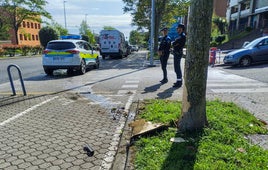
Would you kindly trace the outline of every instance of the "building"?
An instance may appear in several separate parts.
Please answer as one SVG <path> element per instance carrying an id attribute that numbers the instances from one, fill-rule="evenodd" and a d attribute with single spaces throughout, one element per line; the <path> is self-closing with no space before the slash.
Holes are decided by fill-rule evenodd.
<path id="1" fill-rule="evenodd" d="M 214 13 L 216 16 L 225 18 L 226 16 L 227 8 L 228 0 L 214 0 L 214 5 L 213 7 Z"/>
<path id="2" fill-rule="evenodd" d="M 40 46 L 39 36 L 39 32 L 41 28 L 41 23 L 37 21 L 33 20 L 28 20 L 26 19 L 22 21 L 18 30 L 17 35 L 14 34 L 16 34 L 14 29 L 12 27 L 9 31 L 11 44 L 16 45 L 38 46 Z M 9 18 L 9 17 L 13 18 L 12 15 L 2 7 L 0 7 L 1 17 Z M 42 19 L 40 15 L 35 15 L 37 16 L 33 16 L 38 20 Z M 21 20 L 20 16 L 19 18 L 18 16 L 18 20 Z M 18 41 L 16 41 L 16 36 L 18 39 Z M 8 21 L 12 22 L 11 20 Z"/>
<path id="3" fill-rule="evenodd" d="M 226 17 L 229 24 L 229 31 L 233 32 L 237 30 L 243 30 L 247 28 L 248 27 L 250 27 L 254 29 L 260 29 L 262 30 L 268 28 L 268 1 L 266 0 L 229 0 L 227 10 Z"/>
<path id="4" fill-rule="evenodd" d="M 18 45 L 38 46 L 40 45 L 39 36 L 39 32 L 41 28 L 41 24 L 40 23 L 36 21 L 24 20 L 21 25 L 19 29 L 17 34 L 18 38 Z M 16 44 L 15 30 L 11 30 L 11 40 L 12 44 Z"/>

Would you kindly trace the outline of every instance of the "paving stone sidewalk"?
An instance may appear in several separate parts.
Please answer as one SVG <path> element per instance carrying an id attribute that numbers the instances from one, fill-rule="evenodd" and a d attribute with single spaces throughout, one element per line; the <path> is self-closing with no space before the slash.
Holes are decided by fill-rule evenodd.
<path id="1" fill-rule="evenodd" d="M 60 169 L 111 169 L 114 158 L 116 154 L 121 132 L 125 122 L 125 118 L 123 114 L 116 117 L 106 108 L 96 105 L 92 105 L 89 100 L 79 95 L 71 93 L 65 93 L 56 95 L 9 97 L 0 97 L 0 169 L 49 169 L 53 170 Z M 94 155 L 89 157 L 84 149 L 87 144 L 94 150 Z"/>

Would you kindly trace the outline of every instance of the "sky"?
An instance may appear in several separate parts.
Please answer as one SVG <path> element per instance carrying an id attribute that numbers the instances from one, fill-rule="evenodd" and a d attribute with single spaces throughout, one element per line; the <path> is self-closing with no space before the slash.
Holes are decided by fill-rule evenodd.
<path id="1" fill-rule="evenodd" d="M 120 0 L 47 0 L 48 3 L 45 8 L 47 12 L 51 14 L 53 19 L 58 23 L 64 27 L 65 27 L 64 6 L 65 6 L 66 25 L 68 30 L 70 34 L 79 34 L 79 30 L 81 22 L 85 19 L 90 28 L 92 32 L 99 34 L 100 30 L 102 30 L 104 26 L 111 26 L 115 28 L 124 33 L 125 37 L 128 38 L 131 31 L 135 29 L 135 28 L 131 26 L 131 22 L 132 18 L 130 13 L 124 13 L 123 11 L 124 3 Z"/>

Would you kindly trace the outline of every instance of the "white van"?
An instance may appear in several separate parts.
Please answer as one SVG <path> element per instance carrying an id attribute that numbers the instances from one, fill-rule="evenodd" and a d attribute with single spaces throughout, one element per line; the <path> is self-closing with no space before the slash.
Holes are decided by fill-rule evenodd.
<path id="1" fill-rule="evenodd" d="M 128 55 L 127 50 L 127 43 L 126 43 L 124 34 L 117 30 L 102 30 L 100 33 L 99 41 L 100 47 L 100 53 L 103 59 L 104 59 L 108 56 L 115 57 L 123 58 L 125 55 L 125 57 Z"/>

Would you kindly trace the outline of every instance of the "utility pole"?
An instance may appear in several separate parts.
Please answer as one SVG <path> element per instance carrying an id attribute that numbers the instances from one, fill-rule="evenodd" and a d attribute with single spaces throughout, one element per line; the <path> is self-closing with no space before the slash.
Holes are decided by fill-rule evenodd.
<path id="1" fill-rule="evenodd" d="M 67 29 L 66 18 L 65 4 L 67 1 L 65 0 L 63 1 L 64 9 L 64 17 L 65 29 Z"/>
<path id="2" fill-rule="evenodd" d="M 151 0 L 151 27 L 150 42 L 150 65 L 148 66 L 152 67 L 156 66 L 154 64 L 154 38 L 155 26 L 154 28 L 155 22 L 155 0 Z"/>

